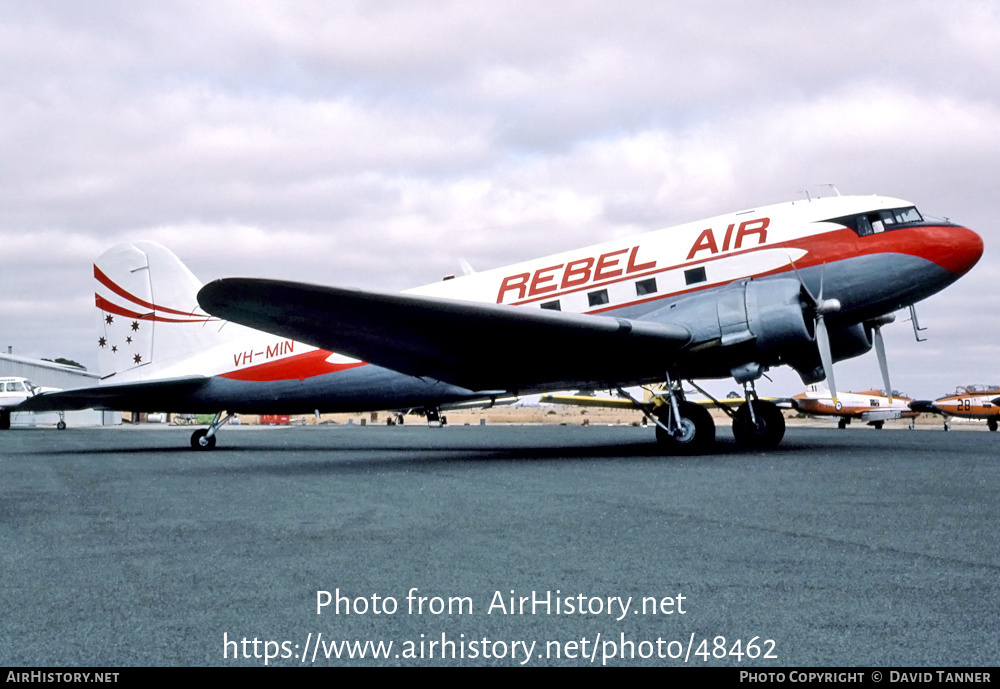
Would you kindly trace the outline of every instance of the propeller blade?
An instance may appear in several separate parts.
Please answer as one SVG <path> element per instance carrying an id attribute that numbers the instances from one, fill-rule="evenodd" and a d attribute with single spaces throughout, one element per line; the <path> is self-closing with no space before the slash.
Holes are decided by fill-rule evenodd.
<path id="1" fill-rule="evenodd" d="M 893 397 L 888 368 L 884 342 L 881 332 L 881 327 L 877 324 L 873 329 L 873 338 L 880 368 L 888 399 L 891 404 Z"/>
<path id="2" fill-rule="evenodd" d="M 837 408 L 837 393 L 833 370 L 833 365 L 832 354 L 828 332 L 826 327 L 825 320 L 821 316 L 816 319 L 816 341 L 824 371 L 832 397 L 833 405 Z"/>
<path id="3" fill-rule="evenodd" d="M 799 282 L 802 289 L 808 297 L 811 303 L 814 307 L 820 302 L 812 293 L 804 281 L 795 265 L 793 260 L 789 258 L 790 265 L 795 275 Z"/>

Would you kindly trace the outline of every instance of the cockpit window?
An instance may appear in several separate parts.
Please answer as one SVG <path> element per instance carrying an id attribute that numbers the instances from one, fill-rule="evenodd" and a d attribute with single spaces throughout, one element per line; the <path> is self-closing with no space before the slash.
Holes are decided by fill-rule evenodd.
<path id="1" fill-rule="evenodd" d="M 887 210 L 873 211 L 852 216 L 831 219 L 827 221 L 844 225 L 851 228 L 859 236 L 865 236 L 880 233 L 891 230 L 899 229 L 903 226 L 913 225 L 923 223 L 924 219 L 917 209 L 913 206 L 904 208 Z"/>
<path id="2" fill-rule="evenodd" d="M 919 212 L 915 207 L 906 208 L 892 211 L 896 222 L 901 224 L 906 223 L 922 222 L 923 218 Z"/>

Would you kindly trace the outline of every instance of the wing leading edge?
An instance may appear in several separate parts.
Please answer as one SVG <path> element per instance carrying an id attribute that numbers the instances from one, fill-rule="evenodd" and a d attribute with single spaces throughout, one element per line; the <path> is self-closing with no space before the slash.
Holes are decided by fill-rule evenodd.
<path id="1" fill-rule="evenodd" d="M 262 279 L 226 278 L 207 284 L 198 294 L 199 305 L 212 315 L 415 376 L 432 378 L 473 390 L 514 390 L 595 383 L 614 384 L 645 379 L 661 379 L 673 355 L 689 343 L 692 334 L 682 326 L 412 295 L 393 294 Z"/>

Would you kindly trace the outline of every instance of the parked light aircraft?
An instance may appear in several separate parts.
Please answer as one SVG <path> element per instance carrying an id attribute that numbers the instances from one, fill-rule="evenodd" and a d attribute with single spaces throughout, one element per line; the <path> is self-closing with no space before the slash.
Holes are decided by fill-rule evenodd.
<path id="1" fill-rule="evenodd" d="M 890 396 L 880 390 L 840 393 L 834 402 L 831 391 L 820 384 L 807 385 L 806 391 L 792 398 L 791 405 L 799 411 L 810 415 L 839 417 L 838 428 L 845 429 L 852 419 L 858 419 L 880 430 L 886 420 L 905 418 L 915 418 L 918 414 L 908 406 L 912 399 L 895 391 Z"/>
<path id="2" fill-rule="evenodd" d="M 425 409 L 430 419 L 449 403 L 567 389 L 614 389 L 667 380 L 666 402 L 654 410 L 635 400 L 655 425 L 657 439 L 667 453 L 705 452 L 714 444 L 715 424 L 707 410 L 684 399 L 682 379 L 734 377 L 750 400 L 736 411 L 733 426 L 738 442 L 751 447 L 776 446 L 785 431 L 779 408 L 756 397 L 753 384 L 770 366 L 791 365 L 808 384 L 826 378 L 835 397 L 832 363 L 876 348 L 887 380 L 880 328 L 894 312 L 938 292 L 968 271 L 982 255 L 982 239 L 971 230 L 945 221 L 925 219 L 910 202 L 891 198 L 838 195 L 747 210 L 448 280 L 396 294 L 261 279 L 225 278 L 203 286 L 168 250 L 143 241 L 115 247 L 96 260 L 100 386 L 43 396 L 24 403 L 35 409 L 93 407 L 137 411 L 216 412 L 214 423 L 191 436 L 193 448 L 211 448 L 220 427 L 235 413 Z"/>
<path id="3" fill-rule="evenodd" d="M 944 430 L 950 430 L 952 418 L 986 419 L 990 431 L 997 432 L 1000 416 L 1000 404 L 997 399 L 1000 394 L 1000 386 L 996 385 L 973 384 L 957 387 L 955 393 L 941 397 L 933 401 L 927 400 L 919 400 L 911 402 L 910 407 L 917 412 L 935 413 L 944 416 Z"/>
<path id="4" fill-rule="evenodd" d="M 28 379 L 21 377 L 0 377 L 0 430 L 9 430 L 11 425 L 11 417 L 13 410 L 26 400 L 41 392 L 57 392 L 58 388 L 44 387 L 38 386 Z M 67 426 L 62 418 L 56 426 L 61 430 Z"/>

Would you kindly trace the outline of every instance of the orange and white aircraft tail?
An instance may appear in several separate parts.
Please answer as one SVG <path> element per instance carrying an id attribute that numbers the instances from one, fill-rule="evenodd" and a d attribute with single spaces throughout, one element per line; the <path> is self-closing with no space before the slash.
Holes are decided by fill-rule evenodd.
<path id="1" fill-rule="evenodd" d="M 181 373 L 190 374 L 192 360 L 212 349 L 244 335 L 247 329 L 233 324 L 225 324 L 202 311 L 197 304 L 197 294 L 203 285 L 176 256 L 164 247 L 151 241 L 117 245 L 99 257 L 94 264 L 98 318 L 99 369 L 102 381 L 118 383 L 163 378 Z"/>

